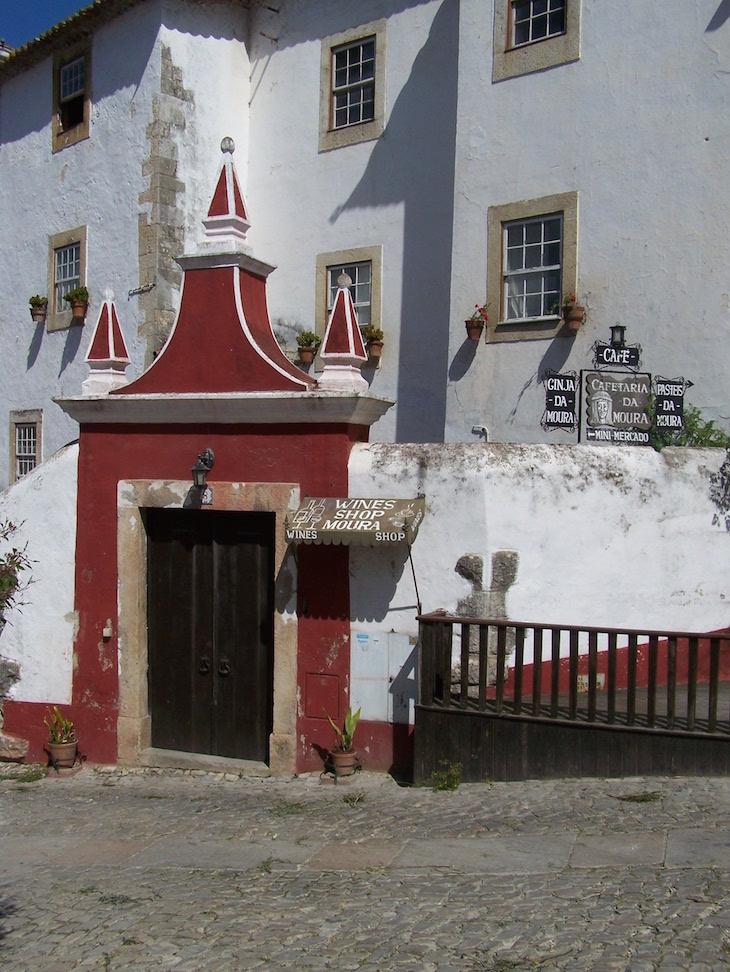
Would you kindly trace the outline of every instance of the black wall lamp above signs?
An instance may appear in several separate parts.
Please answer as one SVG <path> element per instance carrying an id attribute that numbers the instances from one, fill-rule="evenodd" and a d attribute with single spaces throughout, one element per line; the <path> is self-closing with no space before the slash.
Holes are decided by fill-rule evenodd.
<path id="1" fill-rule="evenodd" d="M 625 347 L 625 334 L 626 326 L 617 323 L 610 327 L 611 336 L 610 341 L 611 348 L 619 349 Z"/>
<path id="2" fill-rule="evenodd" d="M 215 459 L 213 451 L 208 448 L 198 455 L 197 461 L 191 469 L 194 487 L 202 492 L 205 489 L 207 484 L 206 479 L 208 472 L 212 469 Z"/>

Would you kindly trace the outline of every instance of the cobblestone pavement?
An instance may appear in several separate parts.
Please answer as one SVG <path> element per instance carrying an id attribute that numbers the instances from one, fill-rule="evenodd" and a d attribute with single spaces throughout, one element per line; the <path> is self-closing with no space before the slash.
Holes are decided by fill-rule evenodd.
<path id="1" fill-rule="evenodd" d="M 289 781 L 242 778 L 197 772 L 97 770 L 87 767 L 71 777 L 0 781 L 0 969 L 27 972 L 68 972 L 72 970 L 367 970 L 494 972 L 517 970 L 726 972 L 730 967 L 730 780 L 700 778 L 561 781 L 463 785 L 453 792 L 401 787 L 386 776 L 362 773 L 347 786 L 320 785 L 316 776 Z"/>

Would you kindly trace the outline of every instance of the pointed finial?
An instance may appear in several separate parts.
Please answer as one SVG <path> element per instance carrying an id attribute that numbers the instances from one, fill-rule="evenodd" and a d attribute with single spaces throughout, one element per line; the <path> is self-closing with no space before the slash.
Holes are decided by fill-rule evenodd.
<path id="1" fill-rule="evenodd" d="M 222 153 L 228 153 L 233 154 L 235 150 L 235 142 L 231 137 L 227 136 L 222 139 L 220 146 Z"/>
<path id="2" fill-rule="evenodd" d="M 102 295 L 104 301 L 114 301 L 114 291 L 110 288 L 105 288 Z"/>

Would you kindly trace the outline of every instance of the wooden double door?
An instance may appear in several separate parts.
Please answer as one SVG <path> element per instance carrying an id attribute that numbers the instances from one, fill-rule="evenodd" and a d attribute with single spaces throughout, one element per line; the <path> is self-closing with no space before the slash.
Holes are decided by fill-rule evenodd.
<path id="1" fill-rule="evenodd" d="M 268 741 L 272 726 L 273 698 L 273 592 L 274 514 L 261 513 L 147 509 L 145 519 L 148 536 L 148 675 L 152 746 L 158 748 L 260 761 L 268 761 Z"/>

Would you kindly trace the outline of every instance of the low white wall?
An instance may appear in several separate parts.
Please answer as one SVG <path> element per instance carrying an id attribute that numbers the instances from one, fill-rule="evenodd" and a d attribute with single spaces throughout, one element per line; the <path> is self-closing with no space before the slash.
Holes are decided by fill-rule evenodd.
<path id="1" fill-rule="evenodd" d="M 455 572 L 456 562 L 465 554 L 477 554 L 484 560 L 484 591 L 492 586 L 492 556 L 499 551 L 514 551 L 518 558 L 516 578 L 502 599 L 508 619 L 536 622 L 707 631 L 730 625 L 730 533 L 712 520 L 718 510 L 710 498 L 710 477 L 719 471 L 726 454 L 720 449 L 667 449 L 660 453 L 645 448 L 495 444 L 481 445 L 357 445 L 352 452 L 349 468 L 350 497 L 426 497 L 426 514 L 411 552 L 423 610 L 457 611 L 459 601 L 473 593 L 472 584 Z M 350 553 L 352 628 L 374 636 L 392 632 L 410 636 L 417 632 L 415 586 L 406 551 L 352 547 Z M 359 656 L 357 638 L 353 636 L 353 674 L 363 681 L 367 662 Z M 352 701 L 360 702 L 355 682 Z"/>
<path id="2" fill-rule="evenodd" d="M 0 634 L 0 656 L 19 662 L 21 679 L 10 692 L 10 698 L 20 701 L 65 704 L 71 703 L 73 645 L 76 628 L 76 616 L 74 612 L 74 587 L 78 446 L 73 444 L 62 449 L 35 470 L 0 494 L 0 520 L 11 520 L 19 529 L 11 541 L 16 548 L 27 543 L 27 554 L 31 561 L 30 584 L 22 597 L 23 604 L 8 613 L 7 623 Z"/>

